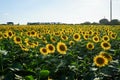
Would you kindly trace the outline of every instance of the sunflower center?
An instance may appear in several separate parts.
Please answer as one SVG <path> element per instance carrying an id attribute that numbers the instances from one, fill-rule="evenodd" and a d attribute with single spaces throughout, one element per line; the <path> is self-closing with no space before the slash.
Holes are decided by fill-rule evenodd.
<path id="1" fill-rule="evenodd" d="M 103 45 L 104 47 L 108 47 L 110 46 L 106 43 L 104 43 Z"/>
<path id="2" fill-rule="evenodd" d="M 104 37 L 104 40 L 108 40 L 108 38 L 106 37 Z"/>
<path id="3" fill-rule="evenodd" d="M 95 41 L 98 41 L 98 38 L 94 38 Z"/>
<path id="4" fill-rule="evenodd" d="M 78 37 L 78 35 L 75 35 L 75 39 L 79 38 Z"/>
<path id="5" fill-rule="evenodd" d="M 90 48 L 94 47 L 90 44 L 87 46 Z"/>
<path id="6" fill-rule="evenodd" d="M 60 45 L 60 49 L 61 51 L 65 51 L 65 46 L 64 45 Z"/>
<path id="7" fill-rule="evenodd" d="M 45 54 L 47 51 L 46 49 L 42 49 L 42 50 Z"/>
<path id="8" fill-rule="evenodd" d="M 12 33 L 11 32 L 7 33 L 10 35 L 8 36 L 12 36 Z"/>
<path id="9" fill-rule="evenodd" d="M 34 35 L 35 33 L 36 32 L 32 32 L 30 33 Z"/>
<path id="10" fill-rule="evenodd" d="M 17 40 L 19 43 L 20 39 L 21 38 L 16 38 L 16 42 Z"/>
<path id="11" fill-rule="evenodd" d="M 53 47 L 51 46 L 49 46 L 49 50 L 53 50 Z"/>
<path id="12" fill-rule="evenodd" d="M 97 58 L 97 60 L 96 60 L 98 64 L 103 64 L 105 62 L 103 58 Z"/>
<path id="13" fill-rule="evenodd" d="M 114 33 L 113 35 L 112 33 L 112 37 L 115 37 Z"/>

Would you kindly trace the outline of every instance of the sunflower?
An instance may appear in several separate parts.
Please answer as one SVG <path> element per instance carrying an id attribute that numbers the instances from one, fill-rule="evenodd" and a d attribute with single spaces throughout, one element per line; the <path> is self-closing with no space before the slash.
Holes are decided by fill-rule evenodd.
<path id="1" fill-rule="evenodd" d="M 42 47 L 39 49 L 39 50 L 41 54 L 46 55 L 48 54 L 48 52 L 46 48 Z"/>
<path id="2" fill-rule="evenodd" d="M 6 31 L 4 34 L 3 32 L 3 37 L 6 38 L 8 38 L 8 35 Z"/>
<path id="3" fill-rule="evenodd" d="M 94 44 L 90 42 L 88 42 L 86 46 L 87 49 L 90 50 L 94 49 Z"/>
<path id="4" fill-rule="evenodd" d="M 102 52 L 99 53 L 99 55 L 103 56 L 109 60 L 107 61 L 112 61 L 112 56 L 111 55 L 107 53 L 102 51 Z"/>
<path id="5" fill-rule="evenodd" d="M 42 37 L 42 34 L 38 33 L 40 34 L 37 34 L 37 38 L 40 39 L 42 39 L 43 35 Z"/>
<path id="6" fill-rule="evenodd" d="M 22 41 L 21 37 L 17 36 L 14 37 L 14 41 L 17 45 L 18 44 L 22 43 Z"/>
<path id="7" fill-rule="evenodd" d="M 109 41 L 110 39 L 108 35 L 106 35 L 102 37 L 102 40 L 105 41 Z"/>
<path id="8" fill-rule="evenodd" d="M 35 48 L 35 43 L 34 43 L 30 41 L 28 41 L 27 43 L 26 41 L 26 46 L 30 47 L 31 48 Z"/>
<path id="9" fill-rule="evenodd" d="M 53 44 L 48 44 L 47 43 L 46 48 L 48 51 L 48 53 L 54 53 L 55 52 L 55 48 Z"/>
<path id="10" fill-rule="evenodd" d="M 67 48 L 66 44 L 62 42 L 58 42 L 57 45 L 57 51 L 61 54 L 66 54 Z"/>
<path id="11" fill-rule="evenodd" d="M 1 31 L 0 33 L 0 39 L 4 38 L 3 37 L 3 35 Z"/>
<path id="12" fill-rule="evenodd" d="M 79 41 L 81 36 L 80 35 L 79 33 L 75 33 L 74 35 L 73 33 L 73 38 L 75 41 Z"/>
<path id="13" fill-rule="evenodd" d="M 51 35 L 50 39 L 54 44 L 56 41 L 56 39 L 52 36 Z"/>
<path id="14" fill-rule="evenodd" d="M 63 41 L 67 41 L 68 39 L 68 37 L 63 35 L 62 34 L 61 38 Z"/>
<path id="15" fill-rule="evenodd" d="M 89 36 L 88 34 L 84 34 L 83 37 L 85 40 L 88 40 Z"/>
<path id="16" fill-rule="evenodd" d="M 111 39 L 116 39 L 117 35 L 116 33 L 111 33 L 110 35 Z"/>
<path id="17" fill-rule="evenodd" d="M 25 45 L 21 44 L 19 44 L 22 50 L 25 51 L 29 51 L 29 50 Z"/>
<path id="18" fill-rule="evenodd" d="M 75 44 L 75 42 L 71 40 L 70 42 L 69 40 L 69 45 L 71 46 Z"/>
<path id="19" fill-rule="evenodd" d="M 93 35 L 93 31 L 91 29 L 89 32 L 89 35 L 93 36 L 91 35 Z"/>
<path id="20" fill-rule="evenodd" d="M 29 36 L 30 36 L 30 31 L 26 32 L 26 35 Z"/>
<path id="21" fill-rule="evenodd" d="M 97 43 L 98 41 L 99 43 L 99 37 L 97 35 L 92 38 L 93 42 Z"/>
<path id="22" fill-rule="evenodd" d="M 7 32 L 9 38 L 12 38 L 14 34 L 11 30 Z"/>
<path id="23" fill-rule="evenodd" d="M 96 55 L 98 56 L 95 56 L 93 60 L 95 65 L 99 67 L 102 67 L 108 64 L 108 59 L 107 59 L 104 57 L 100 55 Z"/>
<path id="24" fill-rule="evenodd" d="M 35 37 L 37 34 L 33 29 L 30 33 L 30 36 Z"/>
<path id="25" fill-rule="evenodd" d="M 35 47 L 36 45 L 36 48 L 39 44 L 39 42 L 37 41 L 33 43 Z"/>
<path id="26" fill-rule="evenodd" d="M 101 47 L 105 50 L 109 50 L 111 48 L 111 44 L 108 42 L 105 41 L 101 42 Z"/>

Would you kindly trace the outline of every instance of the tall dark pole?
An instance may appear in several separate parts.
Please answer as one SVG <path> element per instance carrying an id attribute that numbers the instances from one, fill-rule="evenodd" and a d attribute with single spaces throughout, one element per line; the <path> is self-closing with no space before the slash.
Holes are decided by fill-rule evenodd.
<path id="1" fill-rule="evenodd" d="M 112 0 L 110 0 L 110 22 L 112 19 Z"/>

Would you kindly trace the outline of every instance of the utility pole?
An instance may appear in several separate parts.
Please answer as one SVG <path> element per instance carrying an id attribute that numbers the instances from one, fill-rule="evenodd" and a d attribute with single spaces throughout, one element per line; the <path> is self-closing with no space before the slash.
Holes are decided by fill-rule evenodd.
<path id="1" fill-rule="evenodd" d="M 110 0 L 110 22 L 112 19 L 112 0 Z"/>

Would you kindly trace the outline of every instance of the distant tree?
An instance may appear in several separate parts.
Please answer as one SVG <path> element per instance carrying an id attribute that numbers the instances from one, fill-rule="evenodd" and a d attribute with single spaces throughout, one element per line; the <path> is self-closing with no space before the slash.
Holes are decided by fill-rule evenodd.
<path id="1" fill-rule="evenodd" d="M 104 19 L 106 18 L 99 20 L 99 23 L 104 25 L 108 25 L 109 23 L 108 19 Z"/>
<path id="2" fill-rule="evenodd" d="M 89 25 L 92 24 L 88 21 L 87 21 L 81 24 L 85 25 Z"/>
<path id="3" fill-rule="evenodd" d="M 12 22 L 7 22 L 7 25 L 14 25 L 14 23 Z"/>
<path id="4" fill-rule="evenodd" d="M 120 23 L 118 19 L 114 19 L 110 21 L 110 24 L 113 25 L 119 25 Z"/>
<path id="5" fill-rule="evenodd" d="M 94 25 L 98 25 L 100 23 L 94 22 L 90 24 Z"/>

